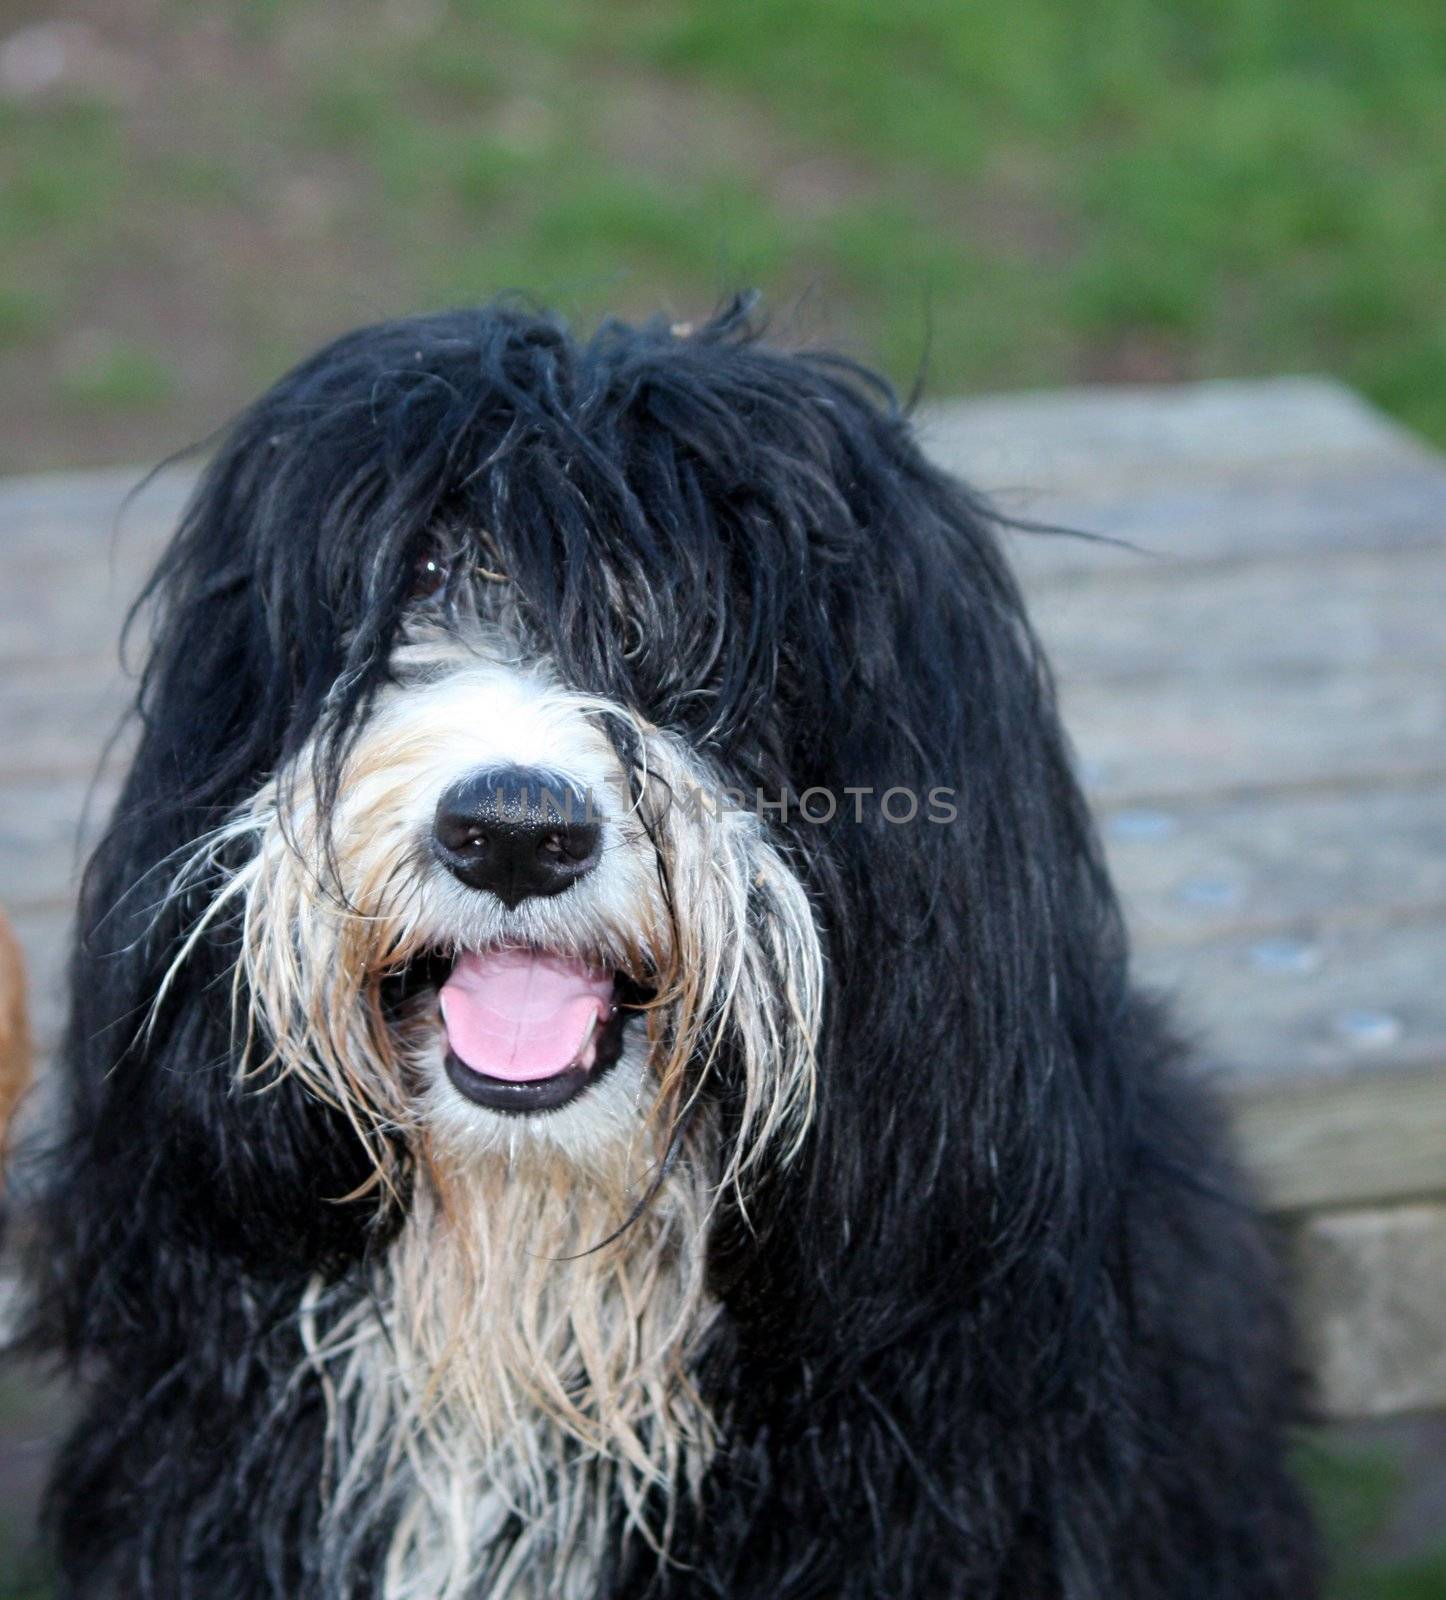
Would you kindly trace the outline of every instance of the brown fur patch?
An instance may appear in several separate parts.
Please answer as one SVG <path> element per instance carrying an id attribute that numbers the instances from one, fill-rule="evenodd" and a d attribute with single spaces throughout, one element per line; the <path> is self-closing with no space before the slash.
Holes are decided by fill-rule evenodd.
<path id="1" fill-rule="evenodd" d="M 26 968 L 18 940 L 4 915 L 0 912 L 0 1165 L 7 1150 L 9 1124 L 31 1080 L 33 1057 L 26 1002 Z"/>

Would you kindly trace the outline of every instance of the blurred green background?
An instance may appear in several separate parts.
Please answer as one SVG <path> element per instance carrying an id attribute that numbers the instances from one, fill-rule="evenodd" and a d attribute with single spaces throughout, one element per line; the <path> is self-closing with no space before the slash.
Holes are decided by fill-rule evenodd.
<path id="1" fill-rule="evenodd" d="M 99 0 L 63 8 L 0 0 L 0 472 L 153 460 L 202 436 L 319 340 L 364 320 L 521 289 L 583 321 L 605 311 L 695 318 L 739 285 L 760 285 L 782 338 L 835 343 L 929 393 L 1300 371 L 1334 372 L 1437 442 L 1446 444 L 1446 9 L 1439 0 L 489 0 Z M 1446 1600 L 1446 1420 L 1324 1435 L 1307 1446 L 1303 1465 L 1332 1530 L 1338 1600 Z M 45 1593 L 15 1554 L 54 1408 L 31 1382 L 0 1388 L 0 1593 Z"/>
<path id="2" fill-rule="evenodd" d="M 737 284 L 760 284 L 785 335 L 838 342 L 908 384 L 922 371 L 931 392 L 1316 369 L 1336 373 L 1427 434 L 1446 442 L 1446 9 L 1436 0 L 557 0 L 97 0 L 64 9 L 0 1 L 0 470 L 151 458 L 201 434 L 322 337 L 366 319 L 522 288 L 580 318 L 605 309 L 695 316 Z"/>

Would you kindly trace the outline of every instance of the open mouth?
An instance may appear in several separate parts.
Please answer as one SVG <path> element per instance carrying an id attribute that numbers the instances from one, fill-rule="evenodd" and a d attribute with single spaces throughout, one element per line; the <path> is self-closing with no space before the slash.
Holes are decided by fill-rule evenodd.
<path id="1" fill-rule="evenodd" d="M 648 993 L 622 974 L 557 952 L 515 946 L 461 954 L 444 977 L 433 965 L 445 1044 L 444 1069 L 454 1088 L 467 1099 L 490 1110 L 507 1113 L 535 1113 L 557 1110 L 573 1101 L 614 1067 L 621 1052 L 627 1014 L 646 1001 Z"/>

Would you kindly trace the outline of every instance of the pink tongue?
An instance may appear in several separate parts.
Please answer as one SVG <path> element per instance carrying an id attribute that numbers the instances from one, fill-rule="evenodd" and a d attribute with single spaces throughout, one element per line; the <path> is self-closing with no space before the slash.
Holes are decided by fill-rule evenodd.
<path id="1" fill-rule="evenodd" d="M 594 1028 L 611 1015 L 613 975 L 560 956 L 521 949 L 508 949 L 484 954 L 462 955 L 440 992 L 440 1003 L 449 1046 L 465 1065 L 482 1074 L 509 1081 L 523 1082 L 553 1077 L 577 1061 L 589 1067 L 595 1055 Z"/>

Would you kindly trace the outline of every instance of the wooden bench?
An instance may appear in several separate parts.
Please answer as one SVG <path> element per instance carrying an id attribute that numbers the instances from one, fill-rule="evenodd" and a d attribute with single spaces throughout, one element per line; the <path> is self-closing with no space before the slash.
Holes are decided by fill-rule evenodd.
<path id="1" fill-rule="evenodd" d="M 1133 390 L 1107 389 L 978 400 L 932 408 L 921 421 L 928 448 L 1018 516 L 1108 535 L 1138 548 L 1021 532 L 1013 540 L 1132 922 L 1142 976 L 1171 995 L 1200 1042 L 1201 1063 L 1230 1096 L 1247 1156 L 1269 1203 L 1289 1227 L 1322 1397 L 1336 1415 L 1367 1416 L 1446 1403 L 1446 462 L 1336 384 L 1295 379 Z M 0 896 L 10 907 L 36 978 L 35 1028 L 44 1054 L 59 1028 L 58 975 L 89 785 L 124 687 L 113 663 L 121 614 L 170 529 L 188 481 L 167 475 L 116 518 L 133 474 L 89 474 L 0 484 Z M 92 820 L 113 793 L 113 773 L 90 796 Z"/>

